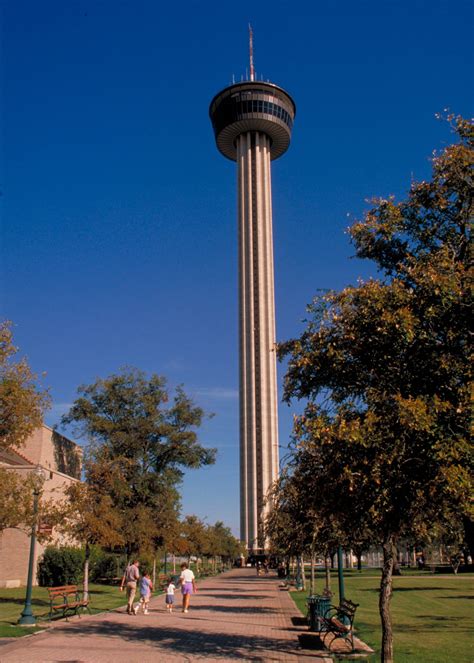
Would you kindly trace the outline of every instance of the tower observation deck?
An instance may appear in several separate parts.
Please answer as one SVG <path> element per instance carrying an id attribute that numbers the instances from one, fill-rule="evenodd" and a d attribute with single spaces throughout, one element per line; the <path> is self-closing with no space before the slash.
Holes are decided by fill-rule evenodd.
<path id="1" fill-rule="evenodd" d="M 218 149 L 226 157 L 237 162 L 239 249 L 239 315 L 240 451 L 240 481 L 241 537 L 251 552 L 264 551 L 265 543 L 262 528 L 265 516 L 271 505 L 263 504 L 269 487 L 278 476 L 279 465 L 278 450 L 278 405 L 275 345 L 276 341 L 271 186 L 271 161 L 281 156 L 288 149 L 296 110 L 293 100 L 283 89 L 271 83 L 253 80 L 253 65 L 251 52 L 251 80 L 237 83 L 225 88 L 214 97 L 210 105 L 210 116 Z"/>

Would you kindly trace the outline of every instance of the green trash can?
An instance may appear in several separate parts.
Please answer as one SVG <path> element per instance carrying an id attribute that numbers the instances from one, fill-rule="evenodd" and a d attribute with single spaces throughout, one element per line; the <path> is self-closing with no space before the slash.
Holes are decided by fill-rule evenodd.
<path id="1" fill-rule="evenodd" d="M 325 596 L 315 595 L 309 596 L 307 601 L 309 617 L 309 630 L 317 632 L 324 630 L 321 618 L 325 616 L 330 607 L 330 598 Z"/>

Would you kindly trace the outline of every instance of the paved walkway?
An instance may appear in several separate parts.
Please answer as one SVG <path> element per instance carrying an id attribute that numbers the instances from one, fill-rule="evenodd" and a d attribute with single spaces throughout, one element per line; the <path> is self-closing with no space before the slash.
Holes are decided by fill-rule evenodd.
<path id="1" fill-rule="evenodd" d="M 166 613 L 163 595 L 153 598 L 149 615 L 128 616 L 123 609 L 90 617 L 74 618 L 67 623 L 58 622 L 46 632 L 24 638 L 17 642 L 3 646 L 0 650 L 0 663 L 110 663 L 155 663 L 204 661 L 208 663 L 222 663 L 235 660 L 256 662 L 281 661 L 292 663 L 328 662 L 332 660 L 312 651 L 299 648 L 297 637 L 302 628 L 293 625 L 301 616 L 287 592 L 281 590 L 274 574 L 264 577 L 256 577 L 254 569 L 237 569 L 199 583 L 197 594 L 192 597 L 189 613 L 184 614 L 177 608 L 171 615 Z"/>

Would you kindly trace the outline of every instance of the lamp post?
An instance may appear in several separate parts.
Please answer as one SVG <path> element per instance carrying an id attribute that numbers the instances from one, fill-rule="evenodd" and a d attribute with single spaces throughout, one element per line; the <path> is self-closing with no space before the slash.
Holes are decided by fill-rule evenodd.
<path id="1" fill-rule="evenodd" d="M 337 551 L 338 567 L 338 573 L 339 595 L 339 602 L 340 606 L 345 597 L 344 581 L 343 564 L 343 550 L 340 544 Z M 342 616 L 342 622 L 346 625 L 350 623 L 347 616 Z"/>
<path id="2" fill-rule="evenodd" d="M 344 583 L 343 566 L 343 552 L 342 547 L 340 544 L 337 551 L 338 569 L 339 600 L 340 605 L 345 597 Z"/>
<path id="3" fill-rule="evenodd" d="M 31 605 L 35 550 L 36 542 L 36 534 L 38 518 L 38 512 L 39 498 L 45 478 L 44 472 L 40 465 L 37 465 L 34 473 L 33 504 L 33 520 L 31 532 L 27 587 L 24 608 L 18 621 L 18 625 L 33 626 L 36 624 L 36 619 L 33 614 Z"/>

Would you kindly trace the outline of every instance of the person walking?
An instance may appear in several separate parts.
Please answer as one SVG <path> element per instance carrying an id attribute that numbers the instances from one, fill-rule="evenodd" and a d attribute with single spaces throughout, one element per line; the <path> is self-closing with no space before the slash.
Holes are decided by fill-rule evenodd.
<path id="1" fill-rule="evenodd" d="M 181 592 L 183 597 L 182 612 L 187 613 L 189 609 L 190 596 L 197 591 L 194 573 L 190 568 L 189 570 L 187 563 L 184 563 L 180 565 L 182 570 L 179 582 L 181 587 Z"/>
<path id="2" fill-rule="evenodd" d="M 174 602 L 174 596 L 176 587 L 171 577 L 168 584 L 166 588 L 166 596 L 165 601 L 168 612 L 172 614 Z"/>
<path id="3" fill-rule="evenodd" d="M 121 592 L 126 585 L 127 603 L 127 614 L 136 614 L 134 610 L 133 604 L 136 592 L 137 584 L 140 576 L 139 571 L 139 561 L 134 559 L 133 563 L 129 564 L 126 569 L 122 578 L 120 589 Z"/>
<path id="4" fill-rule="evenodd" d="M 137 614 L 141 605 L 143 614 L 148 614 L 148 608 L 152 590 L 153 590 L 153 585 L 148 572 L 144 572 L 142 577 L 140 581 L 140 600 L 135 607 L 135 614 Z"/>

